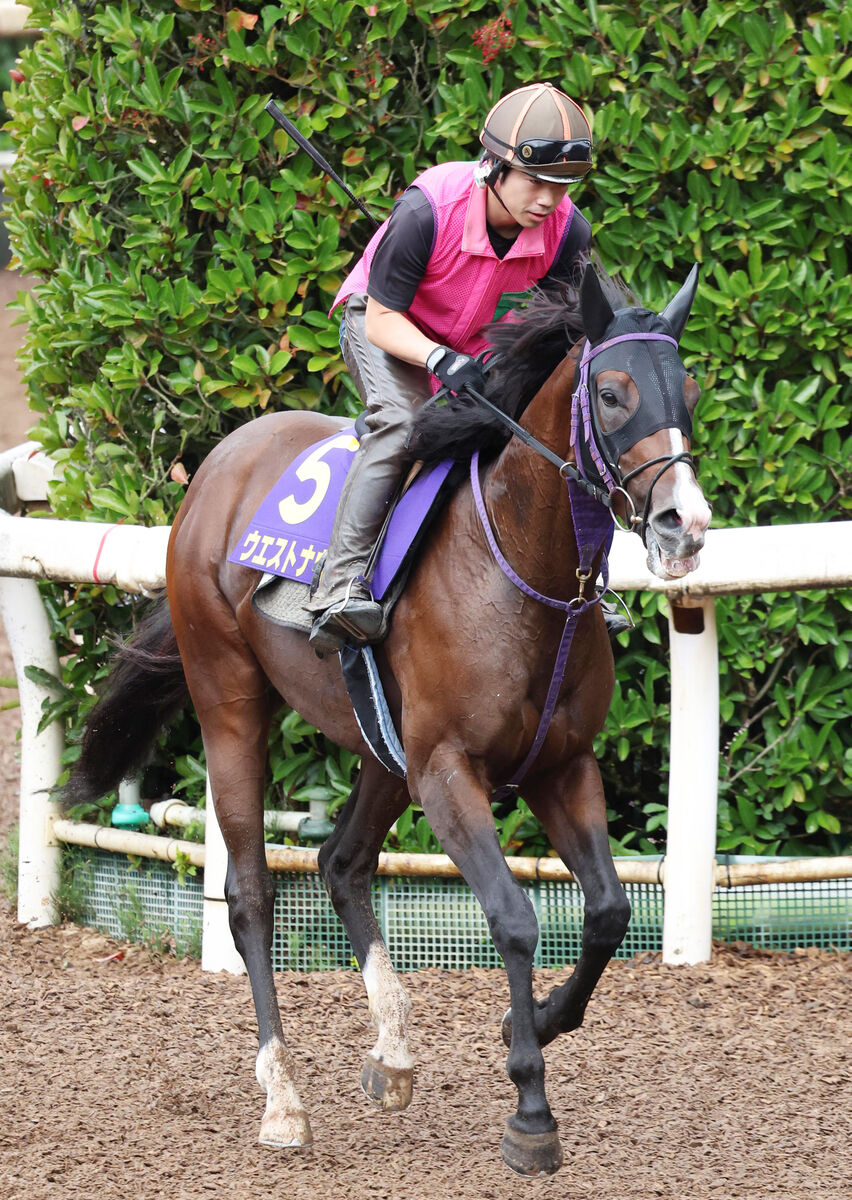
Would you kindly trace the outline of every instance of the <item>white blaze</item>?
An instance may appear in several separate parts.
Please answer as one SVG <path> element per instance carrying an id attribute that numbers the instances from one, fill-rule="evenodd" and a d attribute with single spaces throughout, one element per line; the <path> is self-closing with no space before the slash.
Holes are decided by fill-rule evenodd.
<path id="1" fill-rule="evenodd" d="M 692 468 L 685 462 L 680 461 L 673 466 L 674 482 L 672 497 L 673 505 L 682 523 L 683 532 L 696 540 L 700 538 L 709 524 L 711 512 L 696 481 Z M 669 429 L 671 452 L 673 456 L 684 453 L 686 449 L 683 435 L 679 429 Z"/>

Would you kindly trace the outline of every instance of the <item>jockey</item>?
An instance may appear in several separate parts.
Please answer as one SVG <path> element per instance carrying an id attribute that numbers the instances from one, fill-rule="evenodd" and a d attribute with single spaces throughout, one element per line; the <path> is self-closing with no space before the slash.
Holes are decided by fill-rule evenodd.
<path id="1" fill-rule="evenodd" d="M 443 386 L 457 393 L 467 385 L 483 391 L 484 372 L 476 357 L 487 347 L 486 327 L 518 305 L 531 286 L 578 285 L 590 250 L 591 226 L 567 195 L 569 186 L 584 177 L 592 166 L 591 128 L 578 104 L 548 83 L 523 86 L 500 99 L 487 115 L 479 139 L 484 148 L 478 163 L 449 162 L 427 169 L 400 197 L 340 289 L 333 308 L 342 305 L 341 344 L 344 360 L 367 410 L 365 432 L 343 488 L 326 561 L 309 607 L 315 616 L 309 642 L 320 653 L 339 649 L 345 640 L 360 645 L 383 637 L 384 614 L 365 577 L 367 562 L 409 460 L 405 445 L 412 417 L 428 395 Z"/>

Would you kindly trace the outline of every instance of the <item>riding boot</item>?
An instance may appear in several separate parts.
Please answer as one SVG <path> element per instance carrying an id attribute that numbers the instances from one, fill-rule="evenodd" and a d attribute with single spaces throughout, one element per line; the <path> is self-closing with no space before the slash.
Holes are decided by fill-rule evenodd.
<path id="1" fill-rule="evenodd" d="M 383 608 L 374 599 L 365 576 L 367 563 L 388 512 L 389 504 L 409 462 L 406 444 L 412 417 L 429 393 L 428 372 L 393 356 L 371 343 L 366 335 L 366 294 L 356 293 L 347 298 L 341 329 L 341 344 L 344 360 L 366 408 L 366 431 L 342 492 L 326 559 L 315 594 L 308 607 L 317 614 L 309 640 L 318 653 L 339 649 L 344 642 L 368 642 L 382 639 L 385 629 Z"/>
<path id="2" fill-rule="evenodd" d="M 373 439 L 367 436 L 348 474 L 342 490 L 328 551 L 316 592 L 307 605 L 316 615 L 309 640 L 317 652 L 337 651 L 346 642 L 370 642 L 380 639 L 384 631 L 384 614 L 382 606 L 373 597 L 364 574 L 368 559 L 378 537 L 405 464 L 397 455 L 386 456 L 382 438 Z"/>

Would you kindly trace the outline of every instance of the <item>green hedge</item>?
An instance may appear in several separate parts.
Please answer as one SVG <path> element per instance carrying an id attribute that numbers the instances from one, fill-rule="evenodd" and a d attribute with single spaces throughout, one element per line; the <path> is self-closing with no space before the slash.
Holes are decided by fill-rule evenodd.
<path id="1" fill-rule="evenodd" d="M 365 220 L 272 123 L 263 106 L 272 94 L 380 216 L 415 173 L 433 161 L 475 155 L 478 123 L 489 104 L 512 85 L 548 78 L 584 102 L 594 123 L 598 159 L 579 200 L 592 221 L 599 252 L 650 307 L 660 307 L 697 259 L 703 280 L 682 347 L 704 390 L 697 433 L 702 482 L 720 526 L 848 519 L 852 291 L 847 248 L 852 180 L 852 11 L 840 0 L 814 8 L 759 0 L 645 5 L 552 1 L 534 6 L 389 0 L 231 6 L 209 0 L 50 4 L 34 0 L 31 20 L 46 32 L 21 58 L 24 81 L 7 98 L 19 154 L 7 219 L 20 264 L 44 282 L 22 305 L 31 326 L 24 361 L 38 437 L 65 468 L 51 499 L 59 517 L 169 522 L 199 460 L 222 435 L 269 406 L 316 407 L 351 414 L 357 399 L 338 361 L 336 323 L 325 313 L 339 281 L 370 233 Z M 806 593 L 719 601 L 723 737 L 720 848 L 740 852 L 836 852 L 850 846 L 852 762 L 840 730 L 851 709 L 849 594 Z M 661 601 L 634 597 L 641 623 L 617 652 L 618 690 L 600 750 L 619 848 L 654 849 L 664 835 L 668 718 L 665 616 Z M 54 710 L 74 734 L 90 700 L 84 688 L 103 673 L 109 632 L 127 628 L 133 609 L 110 589 L 48 590 L 66 663 Z M 345 793 L 355 765 L 290 714 L 274 743 L 272 796 Z M 190 792 L 198 792 L 197 740 L 184 722 L 163 746 Z M 504 839 L 535 849 L 539 834 L 523 811 L 504 827 Z M 430 833 L 414 816 L 406 837 L 428 845 Z"/>

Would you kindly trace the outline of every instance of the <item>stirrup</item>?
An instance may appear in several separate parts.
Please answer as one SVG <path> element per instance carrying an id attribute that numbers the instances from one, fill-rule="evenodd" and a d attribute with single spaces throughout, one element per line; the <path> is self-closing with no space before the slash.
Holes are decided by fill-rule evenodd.
<path id="1" fill-rule="evenodd" d="M 343 599 L 332 604 L 315 618 L 308 641 L 317 653 L 337 652 L 346 644 L 362 645 L 382 640 L 388 630 L 383 607 L 373 597 L 362 576 L 356 576 L 350 581 Z M 367 593 L 366 597 L 351 596 L 354 583 L 362 584 Z"/>
<path id="2" fill-rule="evenodd" d="M 635 628 L 635 623 L 629 609 L 620 595 L 608 587 L 601 595 L 611 594 L 624 610 L 622 615 L 614 603 L 606 603 L 601 599 L 600 605 L 608 632 L 611 637 Z"/>

